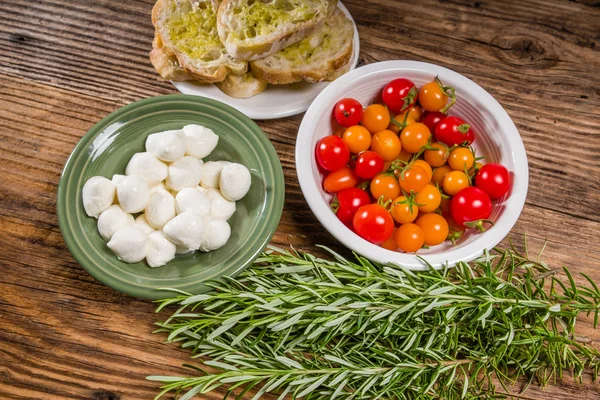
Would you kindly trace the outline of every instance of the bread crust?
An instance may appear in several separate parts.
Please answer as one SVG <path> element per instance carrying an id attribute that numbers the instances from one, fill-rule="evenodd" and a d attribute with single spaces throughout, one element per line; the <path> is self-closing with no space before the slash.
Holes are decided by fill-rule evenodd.
<path id="1" fill-rule="evenodd" d="M 244 99 L 252 97 L 264 91 L 267 87 L 267 82 L 256 77 L 250 71 L 244 75 L 239 76 L 230 74 L 224 81 L 214 84 L 223 92 L 233 98 Z"/>

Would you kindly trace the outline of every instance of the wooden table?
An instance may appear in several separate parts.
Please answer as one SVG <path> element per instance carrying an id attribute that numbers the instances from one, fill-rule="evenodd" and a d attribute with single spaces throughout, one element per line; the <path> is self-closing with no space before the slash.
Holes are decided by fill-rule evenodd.
<path id="1" fill-rule="evenodd" d="M 41 0 L 4 0 L 0 2 L 0 348 L 0 399 L 149 399 L 158 393 L 157 385 L 144 379 L 149 374 L 185 374 L 180 365 L 188 360 L 188 352 L 162 343 L 163 337 L 151 334 L 156 317 L 152 303 L 120 294 L 94 280 L 75 262 L 63 242 L 55 212 L 56 192 L 61 170 L 77 141 L 98 120 L 123 105 L 142 98 L 175 92 L 173 86 L 158 77 L 147 58 L 154 31 L 149 19 L 153 0 Z M 523 214 L 509 237 L 520 247 L 526 231 L 532 250 L 539 249 L 547 237 L 546 260 L 553 266 L 567 265 L 600 281 L 600 134 L 600 9 L 596 0 L 564 1 L 531 0 L 499 1 L 426 1 L 354 0 L 345 2 L 358 24 L 361 40 L 361 56 L 365 63 L 405 58 L 436 63 L 462 73 L 488 90 L 508 111 L 520 131 L 528 153 L 530 169 L 530 186 Z M 280 154 L 286 178 L 286 205 L 274 243 L 315 251 L 314 243 L 340 247 L 313 216 L 301 194 L 295 174 L 293 152 L 300 116 L 274 121 L 258 121 Z M 600 387 L 587 376 L 582 387 L 567 378 L 558 386 L 542 390 L 534 386 L 518 399 L 599 399 Z M 600 341 L 600 331 L 593 331 L 588 321 L 579 323 L 580 334 Z M 219 399 L 220 392 L 202 398 Z"/>

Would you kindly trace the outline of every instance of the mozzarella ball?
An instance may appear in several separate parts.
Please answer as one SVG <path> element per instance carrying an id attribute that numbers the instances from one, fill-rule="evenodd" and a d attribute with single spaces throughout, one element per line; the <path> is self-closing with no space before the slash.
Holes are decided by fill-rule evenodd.
<path id="1" fill-rule="evenodd" d="M 213 188 L 219 188 L 219 182 L 222 169 L 230 162 L 224 161 L 208 161 L 203 166 L 203 171 L 202 178 L 200 182 L 201 186 L 208 189 Z"/>
<path id="2" fill-rule="evenodd" d="M 222 170 L 220 176 L 220 183 L 219 185 L 222 196 L 231 201 L 237 201 L 243 198 L 247 193 L 251 185 L 251 176 L 249 170 L 243 165 L 236 163 L 228 163 Z"/>
<path id="3" fill-rule="evenodd" d="M 146 260 L 149 266 L 153 268 L 163 266 L 175 258 L 176 250 L 176 246 L 168 240 L 162 231 L 156 231 L 148 235 L 148 246 Z"/>
<path id="4" fill-rule="evenodd" d="M 187 156 L 171 164 L 168 168 L 168 175 L 166 183 L 167 188 L 177 191 L 179 191 L 187 187 L 197 187 L 203 175 L 203 165 L 197 158 Z"/>
<path id="5" fill-rule="evenodd" d="M 163 228 L 165 235 L 169 240 L 177 245 L 189 248 L 189 249 L 196 250 L 199 248 L 203 238 L 205 228 L 204 223 L 204 218 L 199 214 L 193 211 L 186 211 L 169 221 Z"/>
<path id="6" fill-rule="evenodd" d="M 134 220 L 132 215 L 124 212 L 119 205 L 111 205 L 109 208 L 102 212 L 98 218 L 98 229 L 100 234 L 106 241 L 110 240 L 115 232 L 120 228 L 124 226 L 133 226 Z"/>
<path id="7" fill-rule="evenodd" d="M 151 194 L 147 205 L 145 211 L 146 218 L 150 226 L 156 229 L 160 229 L 176 215 L 175 210 L 175 200 L 172 194 L 165 190 L 158 190 Z"/>
<path id="8" fill-rule="evenodd" d="M 236 203 L 228 200 L 223 197 L 218 189 L 211 189 L 206 192 L 207 198 L 211 201 L 211 205 L 210 216 L 219 219 L 228 220 L 234 213 L 236 209 Z"/>
<path id="9" fill-rule="evenodd" d="M 146 181 L 139 177 L 134 175 L 130 175 L 122 179 L 117 186 L 117 196 L 122 209 L 128 213 L 136 213 L 142 211 L 146 206 L 150 197 L 150 192 Z"/>
<path id="10" fill-rule="evenodd" d="M 145 214 L 140 214 L 135 220 L 135 226 L 142 230 L 142 231 L 148 235 L 149 234 L 155 231 L 155 229 L 151 226 L 150 225 L 147 220 Z"/>
<path id="11" fill-rule="evenodd" d="M 185 246 L 182 246 L 176 245 L 176 254 L 181 255 L 187 254 L 191 253 L 195 251 L 194 249 L 191 249 Z"/>
<path id="12" fill-rule="evenodd" d="M 206 195 L 196 188 L 185 188 L 178 192 L 175 201 L 176 211 L 178 215 L 186 211 L 191 210 L 196 212 L 204 217 L 209 215 L 210 211 L 211 201 L 206 196 Z"/>
<path id="13" fill-rule="evenodd" d="M 128 175 L 135 175 L 145 180 L 149 186 L 154 186 L 162 182 L 167 177 L 168 171 L 167 165 L 152 154 L 148 152 L 144 152 L 140 153 L 137 153 L 132 156 L 126 167 L 125 174 Z"/>
<path id="14" fill-rule="evenodd" d="M 180 130 L 173 130 L 152 134 L 147 137 L 145 146 L 146 150 L 161 160 L 169 162 L 173 162 L 177 161 L 183 157 L 186 149 L 185 140 L 185 134 Z"/>
<path id="15" fill-rule="evenodd" d="M 195 157 L 201 159 L 209 155 L 217 146 L 219 138 L 211 129 L 195 124 L 184 126 L 183 131 L 185 135 L 186 143 L 186 155 Z"/>
<path id="16" fill-rule="evenodd" d="M 97 218 L 101 213 L 107 209 L 113 204 L 115 197 L 115 186 L 111 181 L 104 177 L 96 176 L 89 179 L 84 185 L 82 192 L 82 198 L 85 211 L 88 216 Z"/>
<path id="17" fill-rule="evenodd" d="M 115 187 L 116 188 L 122 179 L 126 177 L 126 175 L 114 174 L 111 180 Z"/>
<path id="18" fill-rule="evenodd" d="M 225 220 L 216 218 L 207 218 L 205 221 L 205 230 L 203 239 L 200 246 L 200 250 L 204 252 L 212 251 L 222 247 L 226 244 L 231 234 L 231 229 L 229 224 Z"/>
<path id="19" fill-rule="evenodd" d="M 117 256 L 121 260 L 128 263 L 134 263 L 142 261 L 146 257 L 147 251 L 147 235 L 140 229 L 134 226 L 123 226 L 116 231 L 107 245 Z"/>
<path id="20" fill-rule="evenodd" d="M 165 186 L 164 182 L 160 182 L 160 183 L 155 186 L 153 186 L 150 190 L 151 195 L 154 192 L 158 190 L 167 190 L 166 186 Z"/>

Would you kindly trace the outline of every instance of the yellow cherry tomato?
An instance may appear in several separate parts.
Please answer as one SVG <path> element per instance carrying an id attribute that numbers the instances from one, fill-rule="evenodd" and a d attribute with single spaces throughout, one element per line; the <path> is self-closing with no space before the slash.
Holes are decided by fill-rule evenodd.
<path id="1" fill-rule="evenodd" d="M 469 186 L 469 180 L 467 176 L 464 172 L 460 171 L 452 171 L 447 174 L 444 178 L 443 183 L 443 189 L 446 194 L 453 196 L 457 194 L 461 190 Z"/>
<path id="2" fill-rule="evenodd" d="M 422 86 L 419 92 L 419 102 L 424 109 L 428 111 L 433 112 L 439 111 L 445 107 L 448 101 L 448 96 L 443 91 L 438 82 L 433 81 L 426 84 Z"/>
<path id="3" fill-rule="evenodd" d="M 440 167 L 445 164 L 449 156 L 448 151 L 448 146 L 441 142 L 432 143 L 429 147 L 433 150 L 425 150 L 424 155 L 424 160 L 428 163 L 433 167 Z"/>
<path id="4" fill-rule="evenodd" d="M 423 168 L 427 174 L 428 180 L 428 182 L 430 182 L 433 174 L 431 166 L 425 161 L 420 159 L 415 161 L 411 164 L 414 166 L 418 166 Z"/>
<path id="5" fill-rule="evenodd" d="M 419 209 L 413 200 L 408 199 L 406 196 L 398 196 L 392 203 L 391 214 L 395 221 L 401 224 L 409 223 L 414 221 L 418 217 Z"/>
<path id="6" fill-rule="evenodd" d="M 372 104 L 367 107 L 364 111 L 362 119 L 361 124 L 372 133 L 375 133 L 384 130 L 389 126 L 390 122 L 390 116 L 389 112 L 387 108 L 380 104 Z"/>
<path id="7" fill-rule="evenodd" d="M 384 173 L 376 176 L 371 180 L 370 186 L 370 190 L 373 197 L 377 200 L 383 196 L 383 201 L 386 202 L 392 200 L 396 198 L 400 195 L 401 191 L 397 178 L 393 175 Z"/>
<path id="8" fill-rule="evenodd" d="M 381 244 L 381 248 L 382 247 L 388 250 L 395 251 L 399 248 L 398 247 L 395 241 L 395 233 L 397 229 L 395 227 L 393 233 L 386 241 Z"/>
<path id="9" fill-rule="evenodd" d="M 413 223 L 408 223 L 400 226 L 395 233 L 394 236 L 397 245 L 403 252 L 415 252 L 423 247 L 425 240 L 425 234 L 422 228 L 417 225 Z"/>
<path id="10" fill-rule="evenodd" d="M 416 153 L 423 147 L 427 144 L 431 136 L 429 129 L 427 126 L 421 123 L 414 123 L 405 127 L 402 131 L 400 137 L 403 149 L 410 153 Z"/>
<path id="11" fill-rule="evenodd" d="M 449 231 L 449 225 L 445 218 L 438 214 L 433 213 L 421 214 L 415 223 L 415 224 L 422 228 L 424 233 L 424 240 L 426 245 L 433 246 L 440 244 L 447 239 Z"/>
<path id="12" fill-rule="evenodd" d="M 368 150 L 371 144 L 371 135 L 369 131 L 364 127 L 359 125 L 348 127 L 343 134 L 342 138 L 345 143 L 349 149 L 351 153 L 357 154 L 363 151 Z"/>
<path id="13" fill-rule="evenodd" d="M 459 147 L 451 151 L 448 161 L 449 166 L 454 170 L 463 171 L 468 170 L 472 168 L 474 164 L 474 156 L 472 151 L 468 148 L 463 147 Z"/>
<path id="14" fill-rule="evenodd" d="M 451 167 L 447 165 L 443 165 L 443 166 L 437 168 L 433 171 L 432 182 L 433 184 L 439 186 L 437 187 L 442 187 L 444 178 L 448 173 L 453 171 Z"/>
<path id="15" fill-rule="evenodd" d="M 415 197 L 415 202 L 418 204 L 419 212 L 428 213 L 435 211 L 439 207 L 441 203 L 441 194 L 438 188 L 431 184 L 427 184 Z"/>
<path id="16" fill-rule="evenodd" d="M 407 194 L 412 192 L 417 193 L 421 191 L 429 182 L 427 178 L 427 173 L 422 167 L 418 166 L 412 166 L 401 173 L 399 178 L 400 186 Z"/>
<path id="17" fill-rule="evenodd" d="M 382 157 L 384 161 L 392 161 L 396 159 L 400 154 L 401 150 L 401 143 L 397 135 L 393 132 L 389 130 L 383 130 L 376 133 L 372 136 L 371 143 L 371 149 L 377 153 Z"/>

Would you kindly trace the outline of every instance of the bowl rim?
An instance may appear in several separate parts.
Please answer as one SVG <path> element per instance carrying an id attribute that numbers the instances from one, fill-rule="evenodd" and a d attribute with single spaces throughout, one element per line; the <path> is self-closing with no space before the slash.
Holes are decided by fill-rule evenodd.
<path id="1" fill-rule="evenodd" d="M 260 226 L 260 235 L 252 239 L 253 246 L 241 263 L 227 276 L 234 277 L 250 266 L 272 239 L 281 218 L 285 198 L 283 169 L 278 155 L 266 134 L 255 122 L 239 111 L 219 101 L 205 97 L 181 94 L 169 94 L 142 99 L 121 107 L 107 115 L 91 127 L 81 138 L 71 152 L 62 170 L 57 190 L 56 207 L 59 228 L 69 251 L 78 263 L 91 275 L 103 284 L 121 292 L 135 297 L 149 299 L 161 299 L 168 293 L 157 287 L 151 288 L 129 281 L 116 279 L 104 271 L 98 263 L 88 257 L 85 251 L 75 238 L 75 233 L 70 229 L 69 214 L 75 211 L 67 210 L 68 182 L 68 176 L 72 173 L 76 157 L 84 152 L 98 135 L 113 123 L 140 109 L 150 106 L 155 107 L 165 103 L 184 102 L 201 108 L 206 105 L 220 109 L 225 113 L 247 125 L 249 129 L 255 133 L 254 138 L 260 142 L 261 152 L 272 167 L 274 181 L 265 183 L 273 189 L 263 213 L 268 213 L 268 217 Z M 203 281 L 183 289 L 194 293 L 198 293 L 207 289 Z M 262 152 L 265 148 L 266 153 Z"/>
<path id="2" fill-rule="evenodd" d="M 528 164 L 524 144 L 514 123 L 506 111 L 493 96 L 476 83 L 464 76 L 447 68 L 424 62 L 401 60 L 395 60 L 375 63 L 360 67 L 340 77 L 320 93 L 310 106 L 303 118 L 297 136 L 295 155 L 297 175 L 301 190 L 311 210 L 323 226 L 339 241 L 347 247 L 359 254 L 377 262 L 397 264 L 411 270 L 425 270 L 429 268 L 428 264 L 436 268 L 454 265 L 462 261 L 470 261 L 483 254 L 485 250 L 491 250 L 508 234 L 517 221 L 524 206 L 528 187 Z M 350 231 L 334 214 L 322 197 L 313 175 L 313 168 L 315 158 L 312 140 L 317 131 L 317 125 L 324 112 L 330 113 L 330 106 L 343 97 L 342 90 L 356 82 L 384 72 L 397 72 L 400 78 L 403 71 L 417 71 L 441 77 L 442 80 L 467 89 L 471 96 L 486 104 L 486 109 L 502 128 L 503 135 L 508 138 L 515 165 L 515 170 L 511 195 L 502 203 L 506 210 L 496 222 L 493 228 L 483 233 L 471 242 L 460 248 L 452 249 L 440 254 L 415 255 L 388 250 L 368 242 Z"/>

